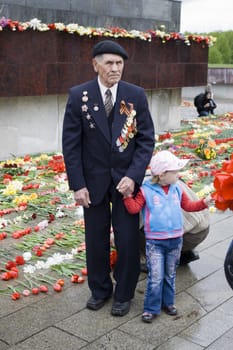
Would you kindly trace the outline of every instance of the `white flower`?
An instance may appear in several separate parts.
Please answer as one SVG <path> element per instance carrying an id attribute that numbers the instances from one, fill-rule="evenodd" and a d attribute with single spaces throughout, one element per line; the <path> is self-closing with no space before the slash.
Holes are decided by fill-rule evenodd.
<path id="1" fill-rule="evenodd" d="M 18 216 L 13 219 L 14 224 L 21 223 L 22 221 L 22 217 L 20 216 Z"/>
<path id="2" fill-rule="evenodd" d="M 25 265 L 23 268 L 23 272 L 26 273 L 30 273 L 31 274 L 35 272 L 36 271 L 36 267 L 32 265 Z"/>
<path id="3" fill-rule="evenodd" d="M 39 270 L 42 269 L 46 268 L 46 263 L 43 261 L 38 261 L 35 265 L 35 269 Z"/>
<path id="4" fill-rule="evenodd" d="M 41 230 L 47 227 L 48 225 L 48 220 L 45 220 L 41 221 L 38 225 L 39 229 Z"/>
<path id="5" fill-rule="evenodd" d="M 58 208 L 56 213 L 55 216 L 57 218 L 61 218 L 65 216 L 65 213 L 61 210 L 63 209 Z"/>
<path id="6" fill-rule="evenodd" d="M 174 143 L 174 139 L 170 138 L 171 139 L 165 139 L 163 142 L 164 145 L 170 145 Z"/>
<path id="7" fill-rule="evenodd" d="M 68 33 L 73 33 L 78 31 L 78 24 L 72 23 L 70 25 L 69 23 L 66 27 L 67 32 L 68 30 Z"/>
<path id="8" fill-rule="evenodd" d="M 32 257 L 32 256 L 31 252 L 24 252 L 23 255 L 24 260 L 26 261 L 30 261 Z"/>
<path id="9" fill-rule="evenodd" d="M 45 261 L 37 261 L 35 265 L 25 265 L 23 269 L 24 273 L 34 273 L 36 270 L 49 269 L 51 266 L 60 264 L 64 261 L 68 260 L 72 260 L 77 253 L 77 248 L 75 249 L 73 248 L 70 253 L 63 254 L 59 253 L 55 253 Z M 30 252 L 25 252 L 23 256 L 24 256 L 25 260 L 28 259 L 31 254 Z"/>
<path id="10" fill-rule="evenodd" d="M 63 262 L 63 258 L 62 254 L 58 252 L 59 253 L 55 253 L 50 257 L 48 258 L 46 262 L 46 266 L 49 267 L 53 265 L 59 264 Z"/>
<path id="11" fill-rule="evenodd" d="M 65 25 L 62 23 L 54 23 L 56 29 L 60 31 L 64 31 L 65 29 Z"/>
<path id="12" fill-rule="evenodd" d="M 72 257 L 78 253 L 77 248 L 73 248 L 71 251 Z"/>
<path id="13" fill-rule="evenodd" d="M 30 20 L 29 24 L 30 28 L 32 28 L 34 30 L 38 29 L 41 23 L 41 20 L 36 19 L 38 18 L 32 18 L 34 19 Z"/>
<path id="14" fill-rule="evenodd" d="M 69 188 L 68 183 L 60 183 L 60 184 L 56 186 L 56 189 L 60 192 L 64 193 L 69 191 Z"/>
<path id="15" fill-rule="evenodd" d="M 82 219 L 83 217 L 83 207 L 82 206 L 78 206 L 75 212 L 75 217 L 76 215 L 78 219 Z"/>
<path id="16" fill-rule="evenodd" d="M 42 32 L 47 31 L 49 31 L 49 27 L 45 24 L 41 24 L 38 28 L 38 30 Z"/>
<path id="17" fill-rule="evenodd" d="M 73 255 L 68 253 L 67 253 L 63 256 L 63 260 L 72 260 L 73 259 Z"/>

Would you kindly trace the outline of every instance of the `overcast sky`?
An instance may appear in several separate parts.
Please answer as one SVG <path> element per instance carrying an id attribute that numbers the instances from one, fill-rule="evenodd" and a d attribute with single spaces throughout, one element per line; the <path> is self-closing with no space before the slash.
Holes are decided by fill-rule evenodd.
<path id="1" fill-rule="evenodd" d="M 218 31 L 233 30 L 233 0 L 182 0 L 181 5 L 181 14 L 180 31 L 183 32 L 187 31 L 201 33 L 205 32 Z"/>

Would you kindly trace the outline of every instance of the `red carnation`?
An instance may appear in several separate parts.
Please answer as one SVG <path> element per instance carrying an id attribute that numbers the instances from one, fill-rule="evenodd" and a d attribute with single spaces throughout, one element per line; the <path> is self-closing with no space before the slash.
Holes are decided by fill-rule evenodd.
<path id="1" fill-rule="evenodd" d="M 24 265 L 25 264 L 25 260 L 24 260 L 23 256 L 16 256 L 15 261 L 17 265 Z"/>

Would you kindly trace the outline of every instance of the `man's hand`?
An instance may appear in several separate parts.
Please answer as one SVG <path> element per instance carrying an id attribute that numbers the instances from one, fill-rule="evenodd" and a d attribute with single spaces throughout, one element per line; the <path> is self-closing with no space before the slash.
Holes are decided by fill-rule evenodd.
<path id="1" fill-rule="evenodd" d="M 130 178 L 125 176 L 125 177 L 122 178 L 116 187 L 119 192 L 125 197 L 132 195 L 134 191 L 135 185 L 135 181 Z"/>
<path id="2" fill-rule="evenodd" d="M 89 190 L 88 192 L 87 188 L 83 188 L 79 190 L 74 192 L 74 197 L 76 204 L 84 207 L 89 208 L 89 206 L 91 203 L 89 195 Z"/>

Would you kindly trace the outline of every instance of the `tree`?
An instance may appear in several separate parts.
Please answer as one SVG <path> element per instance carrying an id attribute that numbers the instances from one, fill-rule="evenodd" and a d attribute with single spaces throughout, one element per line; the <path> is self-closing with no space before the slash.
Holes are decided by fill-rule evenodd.
<path id="1" fill-rule="evenodd" d="M 209 49 L 208 63 L 211 64 L 221 64 L 223 61 L 222 55 L 218 48 L 214 46 Z"/>
<path id="2" fill-rule="evenodd" d="M 216 36 L 217 37 L 216 46 L 221 54 L 222 58 L 222 62 L 220 63 L 228 64 L 233 63 L 231 59 L 232 57 L 232 49 L 230 46 L 230 40 L 229 42 L 230 36 L 228 32 L 219 32 L 221 33 L 216 33 L 215 37 Z M 216 63 L 218 63 L 217 61 Z"/>

